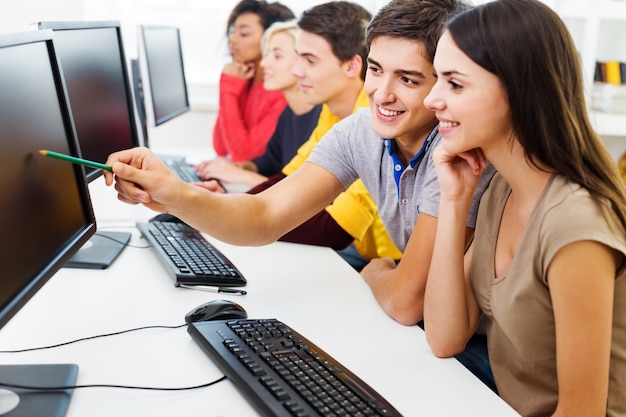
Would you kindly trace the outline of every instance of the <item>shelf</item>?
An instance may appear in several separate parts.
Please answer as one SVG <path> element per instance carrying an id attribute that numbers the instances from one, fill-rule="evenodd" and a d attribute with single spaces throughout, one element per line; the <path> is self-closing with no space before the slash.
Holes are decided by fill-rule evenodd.
<path id="1" fill-rule="evenodd" d="M 555 10 L 567 25 L 582 59 L 583 71 L 587 85 L 593 86 L 596 61 L 621 61 L 626 62 L 626 31 L 622 28 L 626 23 L 626 0 L 541 0 Z M 619 98 L 608 97 L 609 102 L 602 102 L 606 98 L 597 96 L 598 92 L 592 86 L 587 102 L 591 106 L 590 115 L 590 120 L 599 135 L 619 145 L 626 136 L 626 96 L 624 87 L 619 89 Z"/>
<path id="2" fill-rule="evenodd" d="M 607 113 L 596 111 L 592 111 L 590 114 L 590 118 L 591 122 L 600 136 L 607 136 L 626 137 L 626 114 Z"/>

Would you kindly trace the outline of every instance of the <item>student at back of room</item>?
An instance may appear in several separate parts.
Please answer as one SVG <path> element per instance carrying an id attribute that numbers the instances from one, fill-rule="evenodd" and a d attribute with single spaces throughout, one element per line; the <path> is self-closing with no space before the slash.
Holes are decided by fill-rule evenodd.
<path id="1" fill-rule="evenodd" d="M 263 71 L 259 64 L 261 57 L 261 40 L 265 29 L 275 22 L 296 18 L 290 9 L 278 2 L 268 3 L 264 0 L 242 0 L 232 11 L 227 24 L 227 34 L 233 61 L 225 65 L 220 78 L 219 109 L 213 131 L 213 147 L 218 156 L 227 157 L 235 162 L 249 160 L 262 154 L 269 139 L 275 128 L 278 118 L 286 105 L 286 101 L 281 91 L 266 91 L 263 86 Z"/>
<path id="2" fill-rule="evenodd" d="M 293 68 L 293 73 L 300 81 L 300 85 L 310 103 L 325 103 L 317 127 L 309 139 L 298 151 L 295 157 L 283 168 L 282 173 L 251 189 L 249 193 L 258 193 L 276 183 L 302 166 L 323 136 L 338 122 L 362 108 L 370 106 L 362 86 L 365 76 L 367 52 L 364 36 L 365 28 L 372 16 L 360 6 L 350 2 L 331 2 L 307 9 L 298 21 L 301 32 L 296 48 L 299 57 Z M 300 227 L 285 235 L 280 240 L 292 242 L 327 246 L 340 251 L 354 242 L 358 252 L 355 258 L 345 258 L 355 269 L 360 269 L 365 261 L 375 257 L 388 256 L 398 260 L 402 255 L 387 233 L 378 213 L 376 204 L 359 179 L 329 205 Z"/>
<path id="3" fill-rule="evenodd" d="M 366 9 L 352 2 L 340 1 L 322 4 L 306 10 L 297 23 L 301 30 L 296 46 L 298 57 L 292 71 L 297 78 L 308 102 L 312 104 L 324 104 L 317 126 L 308 141 L 298 149 L 296 156 L 282 169 L 282 173 L 273 176 L 249 190 L 248 193 L 255 194 L 268 188 L 302 166 L 319 141 L 336 123 L 360 109 L 369 105 L 363 86 L 367 48 L 363 34 L 371 15 Z M 401 254 L 389 236 L 377 211 L 376 204 L 359 179 L 353 184 L 330 205 L 305 224 L 280 239 L 285 241 L 326 246 L 340 250 L 354 242 L 354 250 L 349 252 L 343 251 L 338 252 L 354 267 L 359 270 L 369 259 L 386 256 L 399 261 Z M 212 191 L 224 192 L 216 181 L 208 181 L 198 185 Z"/>
<path id="4" fill-rule="evenodd" d="M 255 159 L 239 162 L 234 162 L 222 157 L 200 163 L 196 168 L 201 178 L 214 179 L 225 185 L 233 184 L 251 187 L 266 181 L 268 177 L 280 173 L 285 164 L 289 162 L 299 148 L 310 136 L 317 124 L 322 106 L 309 104 L 295 77 L 290 73 L 296 58 L 295 45 L 298 34 L 297 20 L 293 20 L 286 22 L 276 22 L 265 31 L 262 44 L 264 56 L 260 63 L 264 76 L 264 88 L 268 91 L 282 91 L 288 105 L 280 115 L 276 128 L 269 141 L 263 154 Z M 217 182 L 198 184 L 212 191 L 224 192 Z"/>

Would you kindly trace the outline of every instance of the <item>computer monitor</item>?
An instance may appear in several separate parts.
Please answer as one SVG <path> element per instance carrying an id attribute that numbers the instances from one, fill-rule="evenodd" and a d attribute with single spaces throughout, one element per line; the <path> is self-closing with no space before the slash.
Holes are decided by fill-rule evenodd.
<path id="1" fill-rule="evenodd" d="M 84 158 L 104 163 L 110 154 L 117 151 L 138 146 L 139 142 L 135 119 L 131 86 L 125 56 L 120 21 L 49 21 L 36 23 L 39 29 L 53 29 L 55 49 L 60 60 L 76 128 L 81 151 Z M 101 169 L 87 168 L 87 179 L 91 181 L 102 174 Z"/>
<path id="2" fill-rule="evenodd" d="M 148 128 L 145 105 L 145 100 L 143 94 L 143 81 L 140 73 L 139 62 L 137 58 L 130 59 L 131 74 L 136 112 L 136 120 L 139 127 L 139 131 L 141 135 L 141 142 L 144 147 L 149 147 Z"/>
<path id="3" fill-rule="evenodd" d="M 82 156 L 87 159 L 103 163 L 111 153 L 138 146 L 140 142 L 136 126 L 132 94 L 123 44 L 120 21 L 46 21 L 36 23 L 38 29 L 52 29 L 54 33 L 54 46 L 60 61 L 70 103 Z M 87 245 L 66 263 L 65 267 L 100 269 L 108 268 L 122 251 L 131 237 L 131 233 L 114 231 L 104 231 L 94 236 Z M 102 174 L 100 169 L 86 168 L 87 178 L 90 182 Z"/>
<path id="4" fill-rule="evenodd" d="M 0 36 L 0 151 L 0 228 L 2 235 L 0 242 L 0 328 L 4 326 L 49 279 L 95 232 L 96 225 L 83 168 L 65 161 L 41 156 L 37 151 L 44 149 L 77 156 L 79 151 L 64 85 L 54 51 L 51 31 L 32 32 Z M 71 390 L 49 393 L 11 389 L 5 384 L 18 384 L 30 386 L 70 386 L 75 384 L 78 366 L 74 364 L 26 365 L 1 364 L 0 369 L 0 414 L 51 416 L 63 415 L 70 399 Z"/>
<path id="5" fill-rule="evenodd" d="M 190 110 L 184 67 L 184 63 L 181 44 L 180 31 L 178 27 L 159 25 L 139 25 L 138 30 L 138 61 L 143 89 L 145 112 L 148 124 L 152 126 L 158 126 Z"/>

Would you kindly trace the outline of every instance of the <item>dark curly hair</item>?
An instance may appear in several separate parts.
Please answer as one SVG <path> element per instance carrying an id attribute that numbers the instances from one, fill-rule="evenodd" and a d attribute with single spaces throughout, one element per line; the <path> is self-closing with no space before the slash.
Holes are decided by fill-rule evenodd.
<path id="1" fill-rule="evenodd" d="M 228 19 L 226 29 L 226 34 L 228 35 L 232 28 L 236 19 L 241 15 L 245 13 L 252 13 L 259 16 L 261 24 L 265 30 L 275 22 L 280 21 L 287 21 L 295 18 L 294 13 L 286 6 L 278 2 L 273 2 L 269 3 L 264 0 L 241 0 L 232 10 Z"/>

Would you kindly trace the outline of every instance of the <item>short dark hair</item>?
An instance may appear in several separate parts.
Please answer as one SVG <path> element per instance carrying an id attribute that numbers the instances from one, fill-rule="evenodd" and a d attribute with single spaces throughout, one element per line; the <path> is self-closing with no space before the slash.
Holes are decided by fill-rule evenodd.
<path id="1" fill-rule="evenodd" d="M 298 26 L 302 30 L 322 37 L 330 44 L 333 54 L 342 62 L 348 61 L 356 55 L 361 56 L 362 62 L 361 80 L 365 77 L 367 53 L 367 47 L 365 43 L 364 31 L 372 16 L 368 10 L 358 4 L 346 1 L 331 1 L 313 7 L 303 12 L 298 22 Z"/>
<path id="2" fill-rule="evenodd" d="M 232 10 L 227 22 L 226 33 L 228 35 L 237 18 L 244 13 L 252 13 L 259 16 L 261 24 L 265 30 L 275 22 L 280 21 L 287 21 L 295 18 L 294 13 L 286 6 L 278 2 L 273 2 L 269 3 L 265 0 L 241 0 Z"/>
<path id="3" fill-rule="evenodd" d="M 448 20 L 453 16 L 466 9 L 470 6 L 461 0 L 392 0 L 379 10 L 365 30 L 366 47 L 370 47 L 374 39 L 381 36 L 386 36 L 422 42 L 429 60 L 433 62 L 437 43 L 443 31 Z"/>

